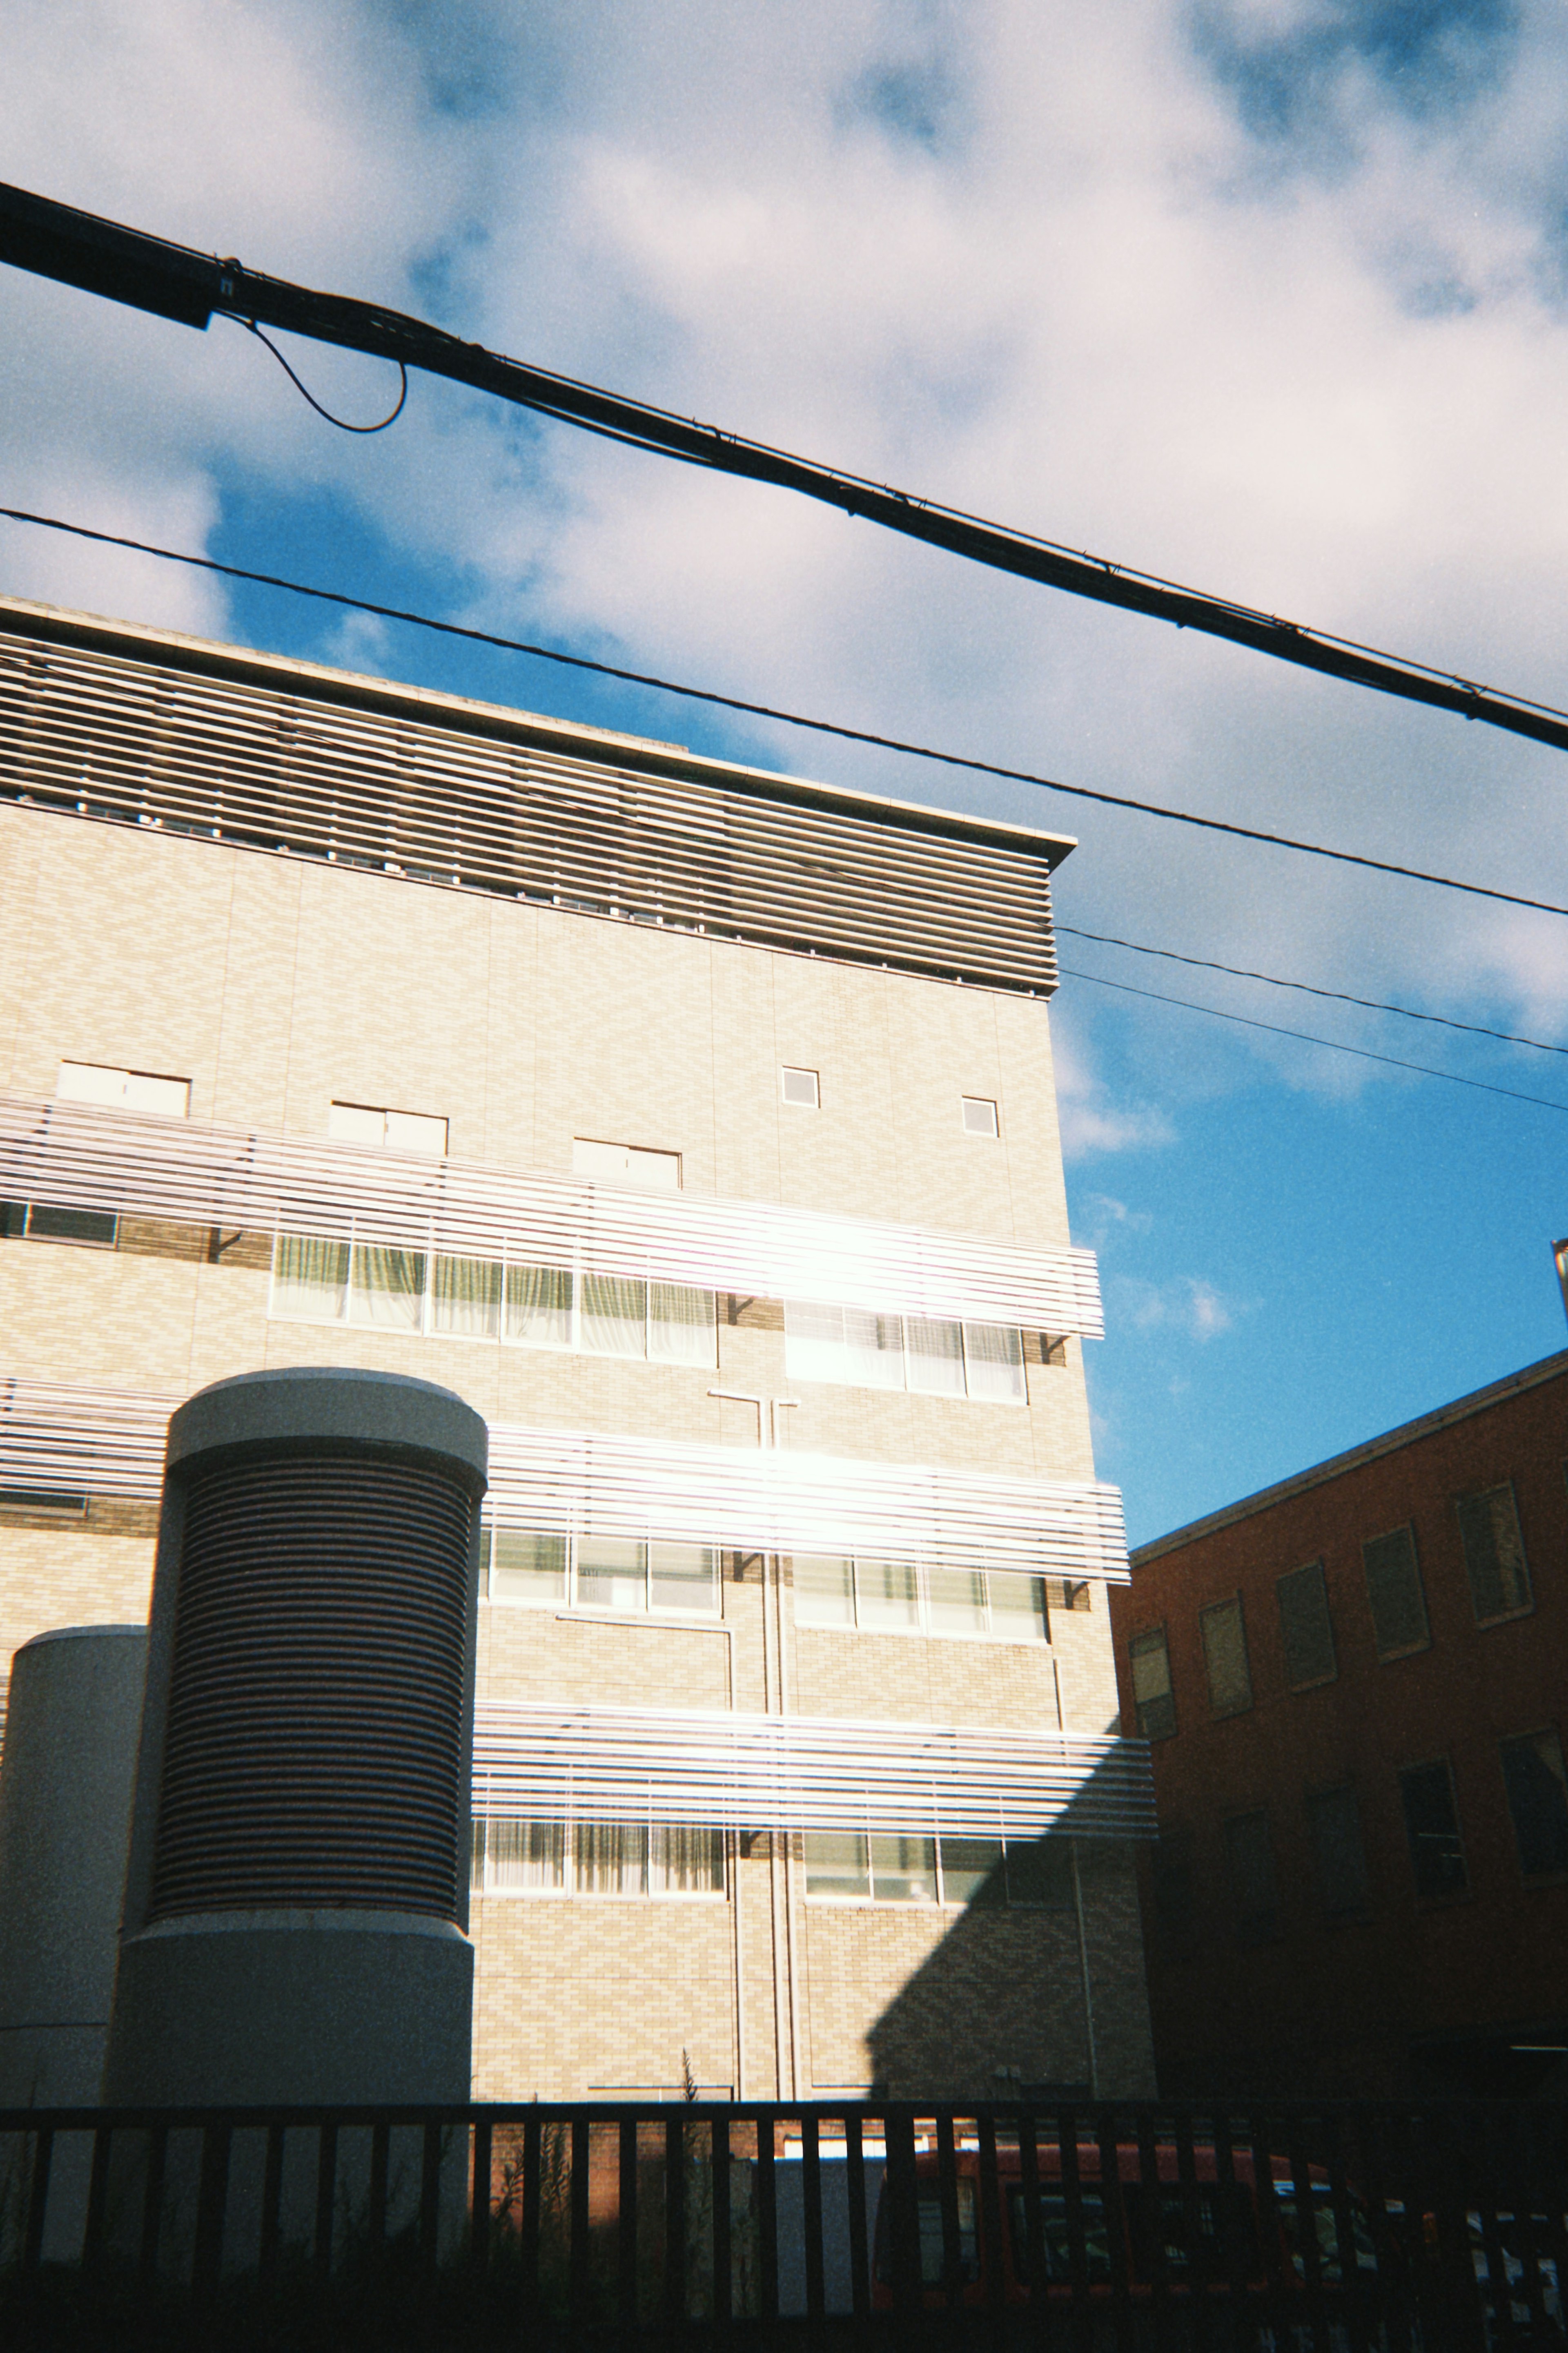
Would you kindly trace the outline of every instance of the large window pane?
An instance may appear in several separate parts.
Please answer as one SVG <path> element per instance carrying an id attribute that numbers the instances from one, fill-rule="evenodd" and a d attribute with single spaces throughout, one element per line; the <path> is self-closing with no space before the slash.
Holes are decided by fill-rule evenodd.
<path id="1" fill-rule="evenodd" d="M 1476 1620 L 1480 1623 L 1531 1609 L 1532 1599 L 1511 1482 L 1458 1501 L 1458 1520 Z"/>
<path id="2" fill-rule="evenodd" d="M 1020 1333 L 1016 1328 L 966 1323 L 963 1327 L 968 1394 L 971 1398 L 995 1401 L 1024 1402 L 1027 1397 Z"/>
<path id="3" fill-rule="evenodd" d="M 909 1389 L 926 1394 L 963 1396 L 965 1385 L 962 1325 L 958 1322 L 910 1316 L 904 1320 Z"/>
<path id="4" fill-rule="evenodd" d="M 1378 1656 L 1384 1661 L 1426 1648 L 1431 1640 L 1413 1528 L 1407 1525 L 1363 1544 L 1364 1572 Z"/>
<path id="5" fill-rule="evenodd" d="M 1238 1598 L 1211 1606 L 1200 1611 L 1200 1623 L 1212 1711 L 1218 1717 L 1246 1711 L 1253 1703 L 1241 1601 Z"/>
<path id="6" fill-rule="evenodd" d="M 871 1892 L 868 1843 L 864 1834 L 807 1831 L 803 1837 L 808 1896 L 868 1899 Z"/>
<path id="7" fill-rule="evenodd" d="M 710 1547 L 658 1542 L 648 1546 L 648 1563 L 652 1608 L 662 1609 L 717 1613 L 720 1601 L 716 1552 Z"/>
<path id="8" fill-rule="evenodd" d="M 639 1825 L 578 1823 L 574 1830 L 576 1893 L 592 1895 L 640 1895 L 647 1892 L 648 1831 Z"/>
<path id="9" fill-rule="evenodd" d="M 878 1902 L 936 1903 L 937 1896 L 935 1839 L 877 1833 L 870 1840 L 873 1894 Z"/>
<path id="10" fill-rule="evenodd" d="M 576 1572 L 576 1598 L 579 1604 L 625 1610 L 641 1610 L 647 1607 L 647 1546 L 640 1541 L 584 1537 L 578 1540 Z"/>
<path id="11" fill-rule="evenodd" d="M 1007 1841 L 1005 1865 L 1010 1904 L 1056 1910 L 1071 1909 L 1075 1903 L 1075 1893 L 1071 1841 L 1066 1838 L 1047 1835 L 1033 1841 Z"/>
<path id="12" fill-rule="evenodd" d="M 1177 1727 L 1165 1628 L 1162 1625 L 1142 1630 L 1131 1638 L 1130 1647 L 1131 1679 L 1139 1736 L 1151 1741 L 1173 1737 Z"/>
<path id="13" fill-rule="evenodd" d="M 433 1327 L 437 1332 L 459 1336 L 493 1339 L 500 1335 L 503 1269 L 497 1261 L 438 1255 L 435 1259 L 432 1296 Z"/>
<path id="14" fill-rule="evenodd" d="M 572 1340 L 572 1275 L 569 1270 L 552 1267 L 512 1264 L 506 1269 L 506 1336 L 509 1341 L 533 1346 L 567 1347 Z"/>
<path id="15" fill-rule="evenodd" d="M 580 1330 L 581 1346 L 586 1351 L 618 1357 L 641 1358 L 646 1356 L 647 1285 L 642 1280 L 589 1273 L 583 1277 Z"/>
<path id="16" fill-rule="evenodd" d="M 920 1622 L 919 1577 L 913 1566 L 858 1558 L 856 1565 L 858 1620 L 861 1628 L 886 1630 L 918 1629 Z"/>
<path id="17" fill-rule="evenodd" d="M 1357 1915 L 1367 1908 L 1368 1883 L 1358 1804 L 1354 1788 L 1348 1786 L 1307 1798 L 1306 1810 L 1312 1841 L 1320 1896 L 1323 1910 L 1331 1918 Z"/>
<path id="18" fill-rule="evenodd" d="M 563 1824 L 492 1818 L 485 1827 L 487 1863 L 485 1884 L 490 1893 L 552 1892 L 563 1888 L 565 1836 Z"/>
<path id="19" fill-rule="evenodd" d="M 1556 1732 L 1549 1729 L 1504 1741 L 1501 1746 L 1503 1773 L 1522 1873 L 1526 1878 L 1568 1872 L 1568 1781 L 1561 1741 Z"/>
<path id="20" fill-rule="evenodd" d="M 990 1571 L 985 1578 L 989 1599 L 991 1632 L 1011 1641 L 1044 1641 L 1049 1639 L 1046 1581 L 1042 1578 L 1026 1577 L 1009 1572 Z"/>
<path id="21" fill-rule="evenodd" d="M 1318 1561 L 1278 1578 L 1276 1588 L 1280 1620 L 1285 1680 L 1288 1689 L 1300 1690 L 1333 1679 L 1337 1672 L 1334 1641 L 1322 1564 Z"/>
<path id="22" fill-rule="evenodd" d="M 802 1625 L 852 1626 L 855 1622 L 854 1565 L 847 1557 L 795 1556 L 793 1566 L 795 1622 Z"/>
<path id="23" fill-rule="evenodd" d="M 716 1360 L 716 1325 L 714 1294 L 709 1291 L 654 1281 L 648 1284 L 647 1325 L 647 1355 L 652 1361 L 711 1367 Z"/>
<path id="24" fill-rule="evenodd" d="M 350 1258 L 350 1245 L 342 1241 L 280 1234 L 275 1239 L 270 1311 L 276 1316 L 335 1321 L 343 1315 L 346 1304 Z"/>
<path id="25" fill-rule="evenodd" d="M 1279 1935 L 1279 1922 L 1275 1866 L 1267 1813 L 1260 1810 L 1227 1820 L 1224 1826 L 1225 1847 L 1238 1940 L 1247 1945 L 1268 1941 Z"/>
<path id="26" fill-rule="evenodd" d="M 354 1245 L 349 1320 L 363 1326 L 416 1333 L 421 1328 L 426 1261 L 425 1253 L 388 1246 L 358 1244 Z"/>
<path id="27" fill-rule="evenodd" d="M 488 1592 L 491 1601 L 560 1604 L 567 1599 L 567 1540 L 564 1535 L 504 1528 L 487 1532 Z"/>
<path id="28" fill-rule="evenodd" d="M 945 1835 L 939 1841 L 943 1900 L 946 1905 L 1005 1903 L 1005 1888 L 1002 1839 L 966 1838 Z"/>
<path id="29" fill-rule="evenodd" d="M 845 1358 L 844 1310 L 831 1303 L 784 1303 L 786 1377 L 791 1381 L 817 1381 L 841 1383 L 849 1378 Z"/>
<path id="30" fill-rule="evenodd" d="M 927 1570 L 927 1592 L 930 1631 L 939 1634 L 980 1635 L 987 1630 L 985 1580 L 983 1572 L 935 1567 Z"/>
<path id="31" fill-rule="evenodd" d="M 1445 1760 L 1409 1768 L 1399 1776 L 1409 1846 L 1418 1894 L 1430 1900 L 1463 1892 L 1468 1883 L 1449 1767 Z"/>
<path id="32" fill-rule="evenodd" d="M 845 1371 L 841 1377 L 855 1385 L 885 1388 L 903 1388 L 904 1383 L 903 1322 L 900 1316 L 887 1316 L 848 1307 L 843 1311 Z"/>
<path id="33" fill-rule="evenodd" d="M 689 1895 L 723 1894 L 725 1884 L 723 1838 L 720 1831 L 703 1826 L 681 1825 L 653 1828 L 649 1833 L 649 1894 Z"/>

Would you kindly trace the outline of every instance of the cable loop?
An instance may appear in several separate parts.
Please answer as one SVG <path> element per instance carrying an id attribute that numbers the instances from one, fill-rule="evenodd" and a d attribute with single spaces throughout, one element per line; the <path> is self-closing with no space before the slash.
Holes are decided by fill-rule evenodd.
<path id="1" fill-rule="evenodd" d="M 333 415 L 314 397 L 283 354 L 252 319 L 237 319 L 236 322 L 251 333 L 269 351 L 311 408 L 331 425 L 353 435 L 373 435 L 384 431 L 399 417 L 406 402 L 408 385 L 407 366 L 399 360 L 401 385 L 399 399 L 388 416 L 376 424 L 356 425 Z"/>

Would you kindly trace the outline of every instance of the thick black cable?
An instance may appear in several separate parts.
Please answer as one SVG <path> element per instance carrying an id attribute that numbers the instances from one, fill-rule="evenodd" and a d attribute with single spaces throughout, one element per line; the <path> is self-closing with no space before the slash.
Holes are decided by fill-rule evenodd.
<path id="1" fill-rule="evenodd" d="M 1203 969 L 1209 970 L 1414 1020 L 1450 1029 L 1467 1034 L 1568 1057 L 1568 1047 L 1382 1000 L 1367 1000 L 1352 994 L 1247 968 L 1234 967 L 1220 962 L 1091 932 L 1077 926 L 1056 922 L 1056 932 Z"/>
<path id="2" fill-rule="evenodd" d="M 468 641 L 535 658 L 807 731 L 1156 818 L 1556 916 L 1568 916 L 1568 907 L 1469 881 L 1089 787 L 1069 785 L 1030 772 L 790 712 L 463 625 L 455 624 L 382 603 L 0 505 L 0 516 L 290 593 Z"/>
<path id="3" fill-rule="evenodd" d="M 1437 1069 L 1205 1005 L 1065 966 L 1058 966 L 1063 976 L 1144 998 L 1173 1006 L 1276 1035 L 1282 1036 L 1436 1079 L 1566 1113 L 1568 1103 L 1544 1098 Z"/>
<path id="4" fill-rule="evenodd" d="M 245 327 L 274 357 L 310 406 L 326 421 L 339 429 L 356 435 L 375 435 L 386 430 L 401 415 L 407 398 L 408 380 L 406 365 L 399 360 L 401 385 L 398 401 L 386 417 L 373 425 L 356 425 L 334 416 L 313 396 L 284 355 L 253 321 L 242 320 L 235 322 Z"/>

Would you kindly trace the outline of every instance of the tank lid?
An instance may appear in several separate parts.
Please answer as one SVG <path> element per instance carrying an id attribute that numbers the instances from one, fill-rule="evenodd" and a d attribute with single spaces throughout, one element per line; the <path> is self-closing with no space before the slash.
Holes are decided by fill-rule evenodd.
<path id="1" fill-rule="evenodd" d="M 167 1467 L 172 1471 L 204 1456 L 241 1451 L 324 1450 L 443 1459 L 464 1483 L 482 1493 L 488 1473 L 488 1430 L 484 1419 L 456 1393 L 437 1384 L 408 1376 L 338 1366 L 268 1368 L 224 1379 L 198 1391 L 174 1413 L 169 1427 Z"/>

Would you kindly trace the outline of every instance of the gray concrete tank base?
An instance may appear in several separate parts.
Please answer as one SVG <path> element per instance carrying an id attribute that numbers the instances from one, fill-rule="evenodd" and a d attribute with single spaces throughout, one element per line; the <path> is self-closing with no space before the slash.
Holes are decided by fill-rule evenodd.
<path id="1" fill-rule="evenodd" d="M 468 2093 L 472 1962 L 466 1929 L 479 1520 L 489 1449 L 484 1421 L 451 1392 L 412 1378 L 349 1370 L 308 1368 L 248 1375 L 202 1390 L 170 1422 L 143 1723 L 105 2096 L 121 2103 L 461 2101 Z"/>
<path id="2" fill-rule="evenodd" d="M 132 1804 L 147 1652 L 145 1626 L 68 1627 L 37 1636 L 19 1649 L 13 1660 L 0 1763 L 0 2106 L 94 2105 L 100 2095 L 126 1869 Z"/>

